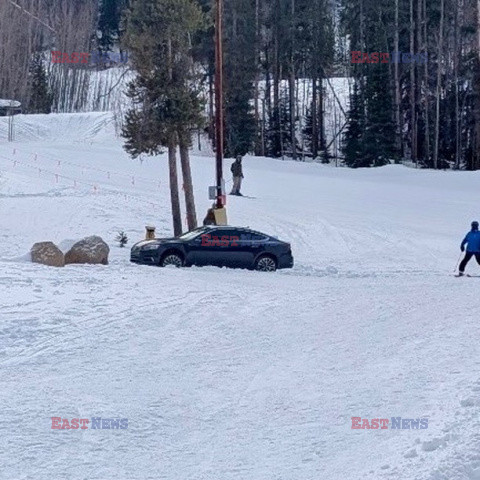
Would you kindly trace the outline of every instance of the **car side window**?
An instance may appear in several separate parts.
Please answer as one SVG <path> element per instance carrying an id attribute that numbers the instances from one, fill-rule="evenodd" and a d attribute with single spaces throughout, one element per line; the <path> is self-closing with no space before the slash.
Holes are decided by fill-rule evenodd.
<path id="1" fill-rule="evenodd" d="M 250 240 L 256 242 L 265 241 L 267 240 L 267 236 L 258 232 L 250 231 L 252 232 L 248 232 L 247 236 L 249 239 Z"/>

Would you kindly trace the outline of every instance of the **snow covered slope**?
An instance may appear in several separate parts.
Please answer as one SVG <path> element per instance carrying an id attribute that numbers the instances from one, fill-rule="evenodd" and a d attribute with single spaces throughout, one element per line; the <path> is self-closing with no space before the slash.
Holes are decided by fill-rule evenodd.
<path id="1" fill-rule="evenodd" d="M 452 275 L 461 242 L 471 220 L 478 218 L 478 174 L 417 171 L 396 166 L 373 170 L 352 170 L 255 158 L 245 158 L 245 193 L 253 198 L 229 198 L 229 222 L 266 231 L 292 243 L 296 261 L 294 270 L 270 274 L 210 268 L 178 270 L 131 266 L 128 249 L 117 248 L 113 238 L 124 229 L 132 242 L 143 237 L 144 225 L 156 224 L 159 235 L 171 235 L 166 155 L 138 162 L 130 160 L 113 134 L 107 114 L 28 116 L 15 144 L 0 143 L 0 479 L 185 479 L 224 480 L 412 479 L 459 480 L 480 478 L 480 373 L 478 316 L 480 279 L 455 279 Z M 58 243 L 94 234 L 101 235 L 113 248 L 109 267 L 70 266 L 59 270 L 29 264 L 24 257 L 35 241 L 52 240 Z M 128 430 L 51 430 L 51 418 L 128 418 Z M 426 430 L 352 430 L 351 418 L 429 418 Z M 203 216 L 209 204 L 206 192 L 214 177 L 214 159 L 200 156 L 191 158 L 199 216 Z M 5 128 L 0 118 L 0 138 Z"/>

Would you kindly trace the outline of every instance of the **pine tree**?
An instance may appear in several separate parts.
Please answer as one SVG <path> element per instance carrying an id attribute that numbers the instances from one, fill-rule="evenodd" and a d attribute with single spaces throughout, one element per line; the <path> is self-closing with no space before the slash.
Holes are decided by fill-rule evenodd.
<path id="1" fill-rule="evenodd" d="M 30 100 L 29 98 L 28 109 L 29 113 L 51 113 L 53 97 L 48 84 L 48 80 L 43 61 L 42 55 L 38 54 L 33 57 L 30 67 L 29 78 Z"/>
<path id="2" fill-rule="evenodd" d="M 369 72 L 366 83 L 366 115 L 365 128 L 362 147 L 364 162 L 369 166 L 382 166 L 388 164 L 396 156 L 395 147 L 395 126 L 392 113 L 393 111 L 393 103 L 389 86 L 389 79 L 388 70 L 384 64 L 375 64 L 370 65 Z"/>
<path id="3" fill-rule="evenodd" d="M 127 20 L 125 43 L 130 51 L 133 64 L 137 72 L 137 78 L 130 84 L 129 95 L 134 101 L 135 107 L 128 112 L 123 134 L 126 139 L 125 149 L 134 157 L 142 153 L 155 154 L 161 151 L 163 146 L 168 149 L 170 177 L 170 187 L 174 233 L 177 237 L 182 232 L 182 221 L 180 209 L 176 153 L 179 145 L 181 156 L 189 226 L 196 225 L 193 195 L 193 189 L 188 156 L 192 129 L 201 124 L 202 116 L 201 86 L 192 64 L 191 37 L 204 26 L 202 11 L 192 0 L 158 0 L 154 3 L 148 0 L 133 0 Z"/>
<path id="4" fill-rule="evenodd" d="M 254 4 L 249 0 L 226 0 L 225 5 L 225 63 L 224 67 L 225 77 L 225 156 L 234 157 L 238 155 L 244 155 L 252 150 L 255 142 L 255 120 L 252 101 L 254 94 L 254 83 L 256 72 L 256 61 L 252 41 L 255 37 L 255 13 Z"/>
<path id="5" fill-rule="evenodd" d="M 365 157 L 364 143 L 365 127 L 364 123 L 365 121 L 363 101 L 362 96 L 359 91 L 359 87 L 356 81 L 354 85 L 353 92 L 350 99 L 350 109 L 348 113 L 348 122 L 345 134 L 343 138 L 343 151 L 345 158 L 344 162 L 348 166 L 354 168 L 370 166 L 369 160 Z"/>
<path id="6" fill-rule="evenodd" d="M 391 73 L 388 63 L 382 63 L 378 57 L 377 62 L 354 65 L 353 73 L 355 80 L 355 86 L 348 115 L 348 125 L 343 144 L 346 165 L 356 167 L 383 166 L 398 156 L 398 142 L 396 136 L 393 81 L 391 81 Z M 364 52 L 381 52 L 385 50 L 385 33 L 384 29 L 386 24 L 394 24 L 394 11 L 395 5 L 386 0 L 355 0 L 355 2 L 345 2 L 344 16 L 343 21 L 346 26 L 346 33 L 351 34 L 352 49 Z M 352 18 L 358 18 L 360 22 L 352 22 Z"/>
<path id="7" fill-rule="evenodd" d="M 99 35 L 98 43 L 100 51 L 105 52 L 111 51 L 115 44 L 119 41 L 121 26 L 121 19 L 124 11 L 128 4 L 128 0 L 100 0 L 99 11 L 98 29 Z"/>
<path id="8" fill-rule="evenodd" d="M 117 236 L 115 240 L 119 243 L 119 247 L 122 248 L 123 248 L 127 245 L 129 240 L 127 235 L 124 231 L 120 231 Z"/>

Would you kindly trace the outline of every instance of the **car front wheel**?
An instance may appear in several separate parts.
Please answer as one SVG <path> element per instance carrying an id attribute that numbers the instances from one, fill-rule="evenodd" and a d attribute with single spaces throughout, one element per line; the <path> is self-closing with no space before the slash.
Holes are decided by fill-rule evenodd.
<path id="1" fill-rule="evenodd" d="M 257 261 L 255 265 L 255 270 L 265 272 L 275 272 L 277 269 L 277 265 L 275 259 L 269 256 L 261 256 Z"/>
<path id="2" fill-rule="evenodd" d="M 168 254 L 164 257 L 163 258 L 160 263 L 161 267 L 165 267 L 172 266 L 179 268 L 183 266 L 183 260 L 181 256 L 175 253 L 170 253 L 172 254 Z"/>

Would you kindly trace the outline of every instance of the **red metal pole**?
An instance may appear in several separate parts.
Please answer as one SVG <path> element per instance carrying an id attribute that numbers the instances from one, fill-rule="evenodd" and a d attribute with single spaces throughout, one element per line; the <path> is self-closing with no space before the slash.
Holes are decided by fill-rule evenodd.
<path id="1" fill-rule="evenodd" d="M 223 0 L 216 0 L 215 56 L 216 60 L 215 75 L 215 94 L 216 116 L 216 173 L 217 191 L 216 208 L 223 208 L 224 202 L 222 189 L 223 179 L 223 159 L 224 137 L 223 99 L 223 37 L 222 33 L 223 25 Z"/>

